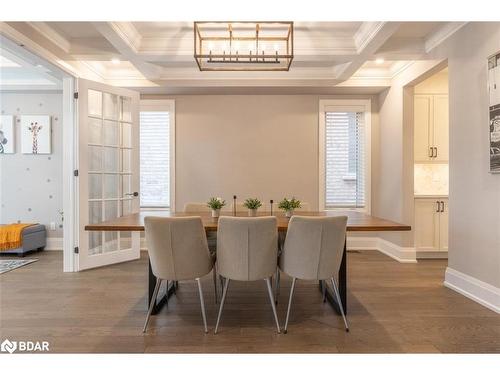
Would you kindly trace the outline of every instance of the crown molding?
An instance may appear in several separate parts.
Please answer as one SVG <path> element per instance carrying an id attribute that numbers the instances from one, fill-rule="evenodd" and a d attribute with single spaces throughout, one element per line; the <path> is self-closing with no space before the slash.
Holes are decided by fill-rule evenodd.
<path id="1" fill-rule="evenodd" d="M 27 22 L 27 24 L 51 42 L 61 48 L 64 52 L 69 53 L 71 48 L 71 42 L 50 26 L 45 22 Z"/>
<path id="2" fill-rule="evenodd" d="M 365 49 L 368 44 L 373 40 L 383 27 L 386 22 L 363 22 L 359 28 L 356 32 L 354 36 L 354 43 L 358 54 Z"/>
<path id="3" fill-rule="evenodd" d="M 133 52 L 137 54 L 139 50 L 141 45 L 142 37 L 135 27 L 132 22 L 108 22 L 110 26 L 114 31 L 129 47 Z"/>
<path id="4" fill-rule="evenodd" d="M 467 22 L 448 22 L 431 35 L 425 40 L 425 52 L 428 53 L 443 42 L 450 37 L 461 28 L 467 24 Z"/>

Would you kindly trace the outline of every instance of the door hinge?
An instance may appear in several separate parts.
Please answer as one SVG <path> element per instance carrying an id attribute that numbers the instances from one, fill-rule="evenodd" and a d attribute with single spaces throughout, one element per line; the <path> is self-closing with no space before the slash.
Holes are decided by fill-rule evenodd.
<path id="1" fill-rule="evenodd" d="M 79 172 L 77 168 L 75 171 L 74 169 L 74 173 L 73 171 L 75 177 L 78 177 L 79 176 Z"/>
<path id="2" fill-rule="evenodd" d="M 77 254 L 79 253 L 79 247 L 74 247 L 74 253 Z"/>
<path id="3" fill-rule="evenodd" d="M 78 92 L 74 92 L 74 99 L 78 99 L 79 97 L 79 93 Z"/>

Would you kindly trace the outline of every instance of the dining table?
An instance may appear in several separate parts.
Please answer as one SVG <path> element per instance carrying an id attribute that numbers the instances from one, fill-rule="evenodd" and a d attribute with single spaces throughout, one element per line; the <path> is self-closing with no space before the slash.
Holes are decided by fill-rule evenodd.
<path id="1" fill-rule="evenodd" d="M 184 212 L 149 210 L 151 211 L 142 210 L 139 212 L 126 215 L 98 223 L 85 225 L 85 231 L 145 231 L 144 218 L 148 216 L 165 217 L 185 217 L 200 216 L 206 232 L 216 232 L 218 227 L 218 217 L 212 217 L 211 212 Z M 296 215 L 322 217 L 347 216 L 347 232 L 372 232 L 405 231 L 411 230 L 411 226 L 371 215 L 366 213 L 354 210 L 327 210 L 323 211 L 304 211 L 296 212 Z M 342 259 L 338 275 L 340 302 L 321 280 L 319 284 L 320 289 L 325 295 L 326 299 L 338 314 L 340 314 L 339 304 L 342 304 L 345 314 L 347 314 L 347 245 L 347 239 L 345 239 Z M 284 242 L 290 219 L 281 212 L 266 212 L 262 211 L 256 216 L 275 216 L 277 220 L 277 229 L 280 234 L 280 241 Z M 176 291 L 179 286 L 178 282 L 172 282 L 166 289 L 165 294 L 155 302 L 152 314 L 157 314 L 161 308 Z M 149 261 L 148 294 L 148 307 L 153 295 L 156 280 Z M 247 212 L 228 212 L 220 212 L 220 216 L 226 216 L 249 217 Z"/>

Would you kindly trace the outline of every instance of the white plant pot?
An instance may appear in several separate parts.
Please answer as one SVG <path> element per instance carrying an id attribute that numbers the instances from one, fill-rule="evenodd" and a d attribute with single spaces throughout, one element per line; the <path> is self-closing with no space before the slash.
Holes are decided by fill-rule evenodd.
<path id="1" fill-rule="evenodd" d="M 292 210 L 288 210 L 286 211 L 285 212 L 285 216 L 289 218 L 293 215 L 294 211 Z"/>
<path id="2" fill-rule="evenodd" d="M 218 218 L 220 215 L 220 209 L 212 209 L 211 214 L 212 217 L 214 218 Z"/>
<path id="3" fill-rule="evenodd" d="M 248 215 L 249 217 L 253 217 L 257 216 L 257 209 L 248 209 Z"/>

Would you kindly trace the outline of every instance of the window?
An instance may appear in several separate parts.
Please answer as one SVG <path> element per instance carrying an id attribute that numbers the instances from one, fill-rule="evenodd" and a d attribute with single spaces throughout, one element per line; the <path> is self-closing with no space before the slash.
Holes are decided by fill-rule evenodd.
<path id="1" fill-rule="evenodd" d="M 142 208 L 171 208 L 172 204 L 171 198 L 173 195 L 171 189 L 172 184 L 173 148 L 172 146 L 174 122 L 174 114 L 172 101 L 160 100 L 162 101 L 142 101 L 140 115 L 140 204 Z"/>
<path id="2" fill-rule="evenodd" d="M 320 102 L 320 207 L 324 209 L 339 209 L 343 208 L 363 210 L 369 212 L 370 178 L 370 134 L 369 130 L 370 122 L 370 102 L 365 100 L 325 100 Z"/>

